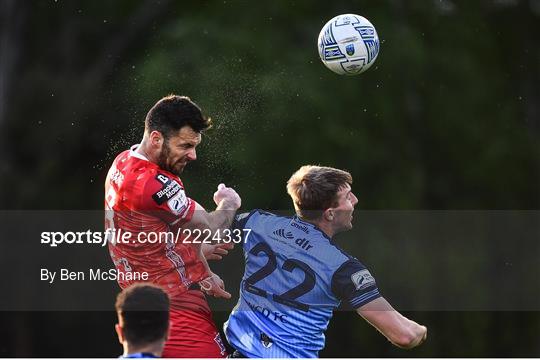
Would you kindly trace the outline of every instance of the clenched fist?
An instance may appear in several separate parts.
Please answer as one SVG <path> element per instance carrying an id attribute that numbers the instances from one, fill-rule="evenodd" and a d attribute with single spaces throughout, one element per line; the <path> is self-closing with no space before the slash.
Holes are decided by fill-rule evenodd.
<path id="1" fill-rule="evenodd" d="M 232 210 L 236 211 L 241 205 L 241 199 L 240 197 L 233 188 L 226 187 L 224 184 L 219 184 L 218 189 L 214 194 L 213 198 L 219 210 Z"/>

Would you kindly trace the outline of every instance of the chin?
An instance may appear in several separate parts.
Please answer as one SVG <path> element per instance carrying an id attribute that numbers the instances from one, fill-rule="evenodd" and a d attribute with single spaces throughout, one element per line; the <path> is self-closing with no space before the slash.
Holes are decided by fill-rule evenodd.
<path id="1" fill-rule="evenodd" d="M 176 168 L 175 167 L 174 172 L 177 176 L 178 175 L 182 174 L 183 170 L 184 170 L 185 166 L 180 166 L 182 167 Z"/>
<path id="2" fill-rule="evenodd" d="M 338 229 L 335 233 L 335 234 L 348 231 L 352 229 L 352 224 L 347 224 L 349 225 L 345 225 Z"/>

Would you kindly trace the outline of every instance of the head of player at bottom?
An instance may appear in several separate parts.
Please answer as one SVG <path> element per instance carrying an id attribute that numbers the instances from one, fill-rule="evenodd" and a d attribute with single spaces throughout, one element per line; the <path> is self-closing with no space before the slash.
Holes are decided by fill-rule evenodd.
<path id="1" fill-rule="evenodd" d="M 123 347 L 123 358 L 150 358 L 161 357 L 164 345 L 168 337 L 169 329 L 169 308 L 170 304 L 168 296 L 161 288 L 150 283 L 138 283 L 128 287 L 118 294 L 115 306 L 118 318 L 118 322 L 115 326 L 119 341 Z"/>

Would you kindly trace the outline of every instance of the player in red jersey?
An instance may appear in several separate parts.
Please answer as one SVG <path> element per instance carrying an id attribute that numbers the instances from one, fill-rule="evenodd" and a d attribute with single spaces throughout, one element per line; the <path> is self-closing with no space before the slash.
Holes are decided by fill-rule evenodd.
<path id="1" fill-rule="evenodd" d="M 226 353 L 201 287 L 211 296 L 230 298 L 230 294 L 224 290 L 223 281 L 209 269 L 205 256 L 218 258 L 227 252 L 227 245 L 204 245 L 187 243 L 185 236 L 177 236 L 196 229 L 214 232 L 229 227 L 242 200 L 233 189 L 220 184 L 214 196 L 216 211 L 208 213 L 196 202 L 187 196 L 182 182 L 179 177 L 187 163 L 196 159 L 196 148 L 201 140 L 201 133 L 210 126 L 210 119 L 203 116 L 199 107 L 186 97 L 171 95 L 158 101 L 146 115 L 144 136 L 140 145 L 135 145 L 117 156 L 108 173 L 105 186 L 106 229 L 131 235 L 126 239 L 115 236 L 109 243 L 110 254 L 119 274 L 119 286 L 124 289 L 131 284 L 130 277 L 120 275 L 128 273 L 148 273 L 148 280 L 161 286 L 168 292 L 171 300 L 170 323 L 170 334 L 163 353 L 163 357 L 225 357 Z"/>

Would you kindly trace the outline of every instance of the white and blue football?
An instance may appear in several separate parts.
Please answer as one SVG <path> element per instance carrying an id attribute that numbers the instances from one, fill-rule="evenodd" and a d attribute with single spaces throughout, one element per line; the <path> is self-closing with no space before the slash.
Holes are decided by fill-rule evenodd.
<path id="1" fill-rule="evenodd" d="M 319 55 L 324 65 L 334 72 L 341 75 L 357 75 L 367 70 L 375 61 L 379 52 L 379 39 L 375 27 L 365 18 L 361 16 L 353 14 L 343 14 L 333 18 L 325 24 L 320 33 L 318 39 Z"/>

